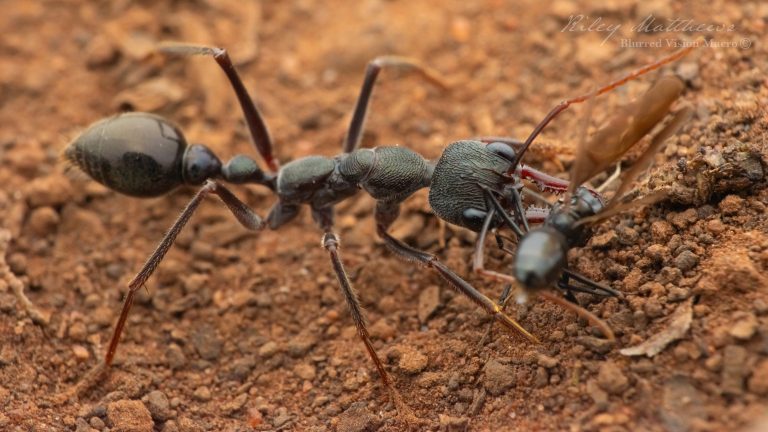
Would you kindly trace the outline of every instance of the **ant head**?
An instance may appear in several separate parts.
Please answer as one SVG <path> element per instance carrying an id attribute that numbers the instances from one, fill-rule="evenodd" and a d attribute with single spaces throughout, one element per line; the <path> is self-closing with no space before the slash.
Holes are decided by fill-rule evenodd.
<path id="1" fill-rule="evenodd" d="M 515 258 L 515 277 L 524 289 L 518 297 L 518 302 L 524 302 L 528 294 L 532 294 L 540 290 L 548 288 L 554 285 L 560 277 L 562 269 L 566 262 L 566 248 L 565 237 L 555 229 L 548 227 L 543 227 L 530 231 L 519 243 Z"/>
<path id="2" fill-rule="evenodd" d="M 200 185 L 207 179 L 218 176 L 221 172 L 222 165 L 220 160 L 207 146 L 196 144 L 188 147 L 183 156 L 182 171 L 182 175 L 185 183 L 192 185 Z"/>

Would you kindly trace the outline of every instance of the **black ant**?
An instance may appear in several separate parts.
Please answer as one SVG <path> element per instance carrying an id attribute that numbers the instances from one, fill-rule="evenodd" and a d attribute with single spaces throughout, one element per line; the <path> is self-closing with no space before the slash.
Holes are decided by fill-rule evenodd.
<path id="1" fill-rule="evenodd" d="M 602 196 L 596 191 L 584 186 L 577 187 L 615 162 L 656 125 L 662 120 L 682 90 L 683 83 L 675 77 L 662 77 L 641 100 L 629 105 L 587 143 L 578 148 L 570 182 L 538 172 L 533 175 L 526 173 L 530 168 L 519 162 L 535 138 L 551 120 L 572 104 L 584 102 L 686 55 L 694 48 L 690 46 L 637 70 L 591 93 L 562 102 L 548 113 L 525 142 L 509 139 L 485 139 L 481 141 L 458 141 L 446 148 L 436 166 L 429 192 L 430 204 L 435 213 L 443 219 L 479 233 L 475 248 L 473 270 L 482 275 L 507 283 L 499 303 L 505 305 L 513 284 L 519 284 L 518 301 L 522 303 L 533 293 L 575 312 L 598 326 L 609 340 L 614 340 L 614 334 L 606 324 L 587 310 L 578 306 L 574 292 L 623 298 L 623 294 L 569 269 L 566 260 L 569 249 L 586 243 L 590 236 L 589 224 L 615 214 L 627 206 L 616 206 L 634 178 L 642 172 L 643 164 L 637 164 L 607 207 Z M 502 227 L 510 228 L 519 240 L 516 252 L 506 249 L 502 236 L 497 234 L 496 239 L 501 249 L 515 254 L 514 277 L 484 268 L 484 246 L 488 231 Z M 532 179 L 540 190 L 565 195 L 565 203 L 558 203 L 547 208 L 531 207 L 523 211 L 521 191 L 524 187 L 523 179 Z M 651 147 L 645 151 L 641 160 L 647 165 L 662 143 L 680 127 L 686 110 L 675 117 L 668 127 L 657 134 Z M 544 290 L 553 286 L 564 292 L 570 303 Z M 491 154 L 501 154 L 507 163 L 492 158 Z M 654 197 L 649 197 L 632 204 L 650 203 Z M 540 227 L 531 229 L 528 223 L 542 223 Z"/>
<path id="2" fill-rule="evenodd" d="M 400 409 L 403 405 L 370 340 L 360 303 L 350 283 L 339 254 L 339 238 L 333 231 L 334 206 L 363 189 L 376 200 L 375 217 L 378 234 L 392 251 L 404 258 L 432 268 L 453 287 L 467 296 L 498 321 L 535 342 L 535 337 L 502 311 L 502 306 L 481 293 L 429 253 L 411 247 L 386 232 L 398 216 L 400 203 L 421 188 L 430 187 L 430 202 L 437 215 L 447 221 L 479 231 L 492 207 L 484 200 L 476 201 L 473 194 L 462 194 L 462 188 L 478 188 L 475 178 L 487 171 L 512 174 L 504 176 L 492 175 L 484 186 L 506 191 L 511 179 L 529 179 L 542 185 L 548 190 L 564 190 L 569 183 L 518 163 L 523 152 L 515 153 L 508 141 L 462 141 L 449 146 L 436 165 L 405 147 L 358 148 L 373 87 L 382 68 L 395 66 L 411 68 L 439 87 L 445 87 L 439 77 L 416 61 L 401 57 L 378 57 L 368 64 L 360 94 L 342 147 L 343 153 L 335 157 L 308 156 L 280 167 L 272 152 L 272 142 L 262 117 L 239 77 L 226 51 L 218 48 L 173 44 L 162 46 L 161 51 L 187 55 L 198 54 L 212 56 L 224 71 L 237 96 L 256 149 L 269 170 L 265 172 L 250 156 L 239 155 L 224 164 L 205 146 L 187 144 L 181 131 L 165 119 L 148 113 L 121 114 L 94 123 L 65 149 L 65 157 L 97 181 L 118 192 L 134 196 L 160 196 L 183 184 L 202 186 L 190 201 L 128 286 L 128 290 L 103 363 L 92 370 L 91 379 L 111 364 L 136 293 L 152 274 L 206 195 L 216 194 L 244 227 L 251 230 L 276 229 L 293 219 L 302 204 L 309 204 L 314 219 L 323 232 L 322 245 L 327 251 L 359 335 L 381 378 Z M 279 199 L 264 220 L 215 178 L 236 184 L 260 184 L 273 191 Z M 475 168 L 467 177 L 454 175 L 448 185 L 436 182 L 447 161 L 446 156 L 461 143 L 472 143 L 475 153 L 461 152 L 461 157 L 471 158 Z M 679 57 L 676 53 L 605 87 L 605 92 Z M 535 129 L 526 142 L 523 151 L 552 119 L 571 104 L 584 101 L 575 99 L 557 106 Z M 520 202 L 511 199 L 503 203 L 509 207 Z M 451 214 L 440 211 L 446 204 L 451 208 Z"/>

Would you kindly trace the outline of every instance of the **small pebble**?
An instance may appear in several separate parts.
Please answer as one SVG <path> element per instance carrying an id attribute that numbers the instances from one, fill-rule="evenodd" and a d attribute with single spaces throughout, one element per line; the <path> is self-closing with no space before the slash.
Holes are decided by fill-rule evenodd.
<path id="1" fill-rule="evenodd" d="M 406 373 L 411 374 L 417 374 L 424 370 L 428 364 L 428 360 L 427 356 L 411 348 L 401 349 L 401 355 L 398 364 L 401 369 Z"/>
<path id="2" fill-rule="evenodd" d="M 293 370 L 296 375 L 301 378 L 305 380 L 309 380 L 310 381 L 314 379 L 316 375 L 316 369 L 313 365 L 306 363 L 301 363 L 296 365 Z"/>
<path id="3" fill-rule="evenodd" d="M 108 403 L 106 412 L 107 422 L 110 427 L 112 432 L 149 432 L 153 431 L 153 422 L 150 413 L 142 402 L 138 400 L 124 400 L 126 399 Z"/>
<path id="4" fill-rule="evenodd" d="M 203 402 L 207 402 L 207 401 L 211 400 L 212 395 L 210 389 L 206 386 L 200 386 L 194 391 L 193 396 L 196 399 Z"/>
<path id="5" fill-rule="evenodd" d="M 690 251 L 685 250 L 676 257 L 674 261 L 676 267 L 682 271 L 687 271 L 693 269 L 698 263 L 699 259 L 697 255 Z"/>
<path id="6" fill-rule="evenodd" d="M 216 330 L 212 325 L 204 324 L 191 333 L 190 337 L 191 343 L 199 354 L 203 359 L 212 361 L 218 359 L 221 353 L 223 343 Z"/>
<path id="7" fill-rule="evenodd" d="M 380 427 L 382 420 L 368 409 L 366 402 L 355 402 L 345 411 L 338 417 L 337 432 L 360 432 L 375 431 Z"/>
<path id="8" fill-rule="evenodd" d="M 736 339 L 744 341 L 751 339 L 756 332 L 759 324 L 756 316 L 752 313 L 748 313 L 736 321 L 727 332 Z"/>
<path id="9" fill-rule="evenodd" d="M 593 352 L 600 354 L 605 354 L 609 352 L 613 347 L 613 343 L 609 340 L 601 338 L 590 336 L 581 336 L 576 339 L 577 343 L 587 348 Z"/>
<path id="10" fill-rule="evenodd" d="M 259 356 L 263 358 L 268 358 L 272 356 L 277 353 L 278 349 L 278 345 L 273 341 L 269 341 L 260 347 L 258 351 Z"/>
<path id="11" fill-rule="evenodd" d="M 629 388 L 629 381 L 617 364 L 612 361 L 607 361 L 602 363 L 598 372 L 597 383 L 603 390 L 610 394 L 619 395 Z"/>
<path id="12" fill-rule="evenodd" d="M 46 206 L 36 208 L 32 211 L 29 217 L 28 224 L 29 229 L 36 235 L 40 237 L 44 237 L 54 232 L 60 221 L 60 216 L 52 207 Z"/>
<path id="13" fill-rule="evenodd" d="M 156 390 L 149 393 L 146 398 L 146 405 L 153 419 L 160 422 L 165 421 L 172 417 L 172 413 L 169 401 L 166 395 L 161 391 Z"/>
<path id="14" fill-rule="evenodd" d="M 316 334 L 306 331 L 296 336 L 289 340 L 286 347 L 289 355 L 295 358 L 298 358 L 303 356 L 318 343 L 318 339 Z"/>
<path id="15" fill-rule="evenodd" d="M 760 395 L 768 395 L 768 359 L 764 359 L 756 365 L 749 380 L 748 385 L 750 392 Z"/>
<path id="16" fill-rule="evenodd" d="M 419 322 L 423 324 L 431 317 L 440 305 L 440 288 L 435 285 L 430 285 L 423 290 L 419 295 L 418 314 Z"/>
<path id="17" fill-rule="evenodd" d="M 721 390 L 724 394 L 731 395 L 739 395 L 743 393 L 745 376 L 748 372 L 745 366 L 748 355 L 747 351 L 744 347 L 736 345 L 727 345 L 723 351 L 723 360 L 721 376 Z"/>
<path id="18" fill-rule="evenodd" d="M 508 365 L 503 364 L 495 360 L 489 360 L 484 367 L 485 375 L 483 383 L 486 390 L 493 395 L 499 395 L 509 388 L 512 387 L 516 380 L 516 374 L 514 368 Z"/>

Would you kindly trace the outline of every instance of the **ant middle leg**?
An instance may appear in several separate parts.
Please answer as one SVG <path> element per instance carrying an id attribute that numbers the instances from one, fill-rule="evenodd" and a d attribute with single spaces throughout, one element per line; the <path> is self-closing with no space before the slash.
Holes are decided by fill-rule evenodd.
<path id="1" fill-rule="evenodd" d="M 397 56 L 381 56 L 375 58 L 368 63 L 363 82 L 343 144 L 342 149 L 344 153 L 350 153 L 358 148 L 362 135 L 363 128 L 376 80 L 383 68 L 403 68 L 415 71 L 432 84 L 443 90 L 447 90 L 448 86 L 443 78 L 438 73 L 417 60 L 412 58 Z"/>
<path id="2" fill-rule="evenodd" d="M 321 209 L 312 209 L 313 217 L 323 230 L 322 246 L 328 251 L 331 262 L 345 300 L 359 336 L 363 343 L 369 356 L 376 366 L 377 371 L 391 398 L 398 412 L 403 415 L 407 423 L 418 422 L 410 408 L 403 400 L 387 372 L 372 343 L 367 327 L 367 322 L 359 299 L 348 277 L 339 253 L 339 247 L 340 241 L 337 235 L 332 231 L 333 219 L 333 207 L 328 207 Z"/>

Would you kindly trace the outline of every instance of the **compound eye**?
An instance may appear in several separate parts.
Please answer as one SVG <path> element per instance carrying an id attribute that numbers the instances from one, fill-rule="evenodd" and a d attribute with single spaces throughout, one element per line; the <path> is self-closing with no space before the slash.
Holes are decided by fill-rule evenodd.
<path id="1" fill-rule="evenodd" d="M 468 227 L 476 232 L 480 231 L 488 214 L 487 211 L 474 208 L 466 208 L 462 213 L 463 218 L 464 222 L 464 226 Z"/>
<path id="2" fill-rule="evenodd" d="M 487 149 L 492 152 L 506 159 L 511 162 L 514 162 L 516 158 L 516 152 L 511 146 L 506 143 L 502 142 L 493 142 L 487 145 Z"/>

